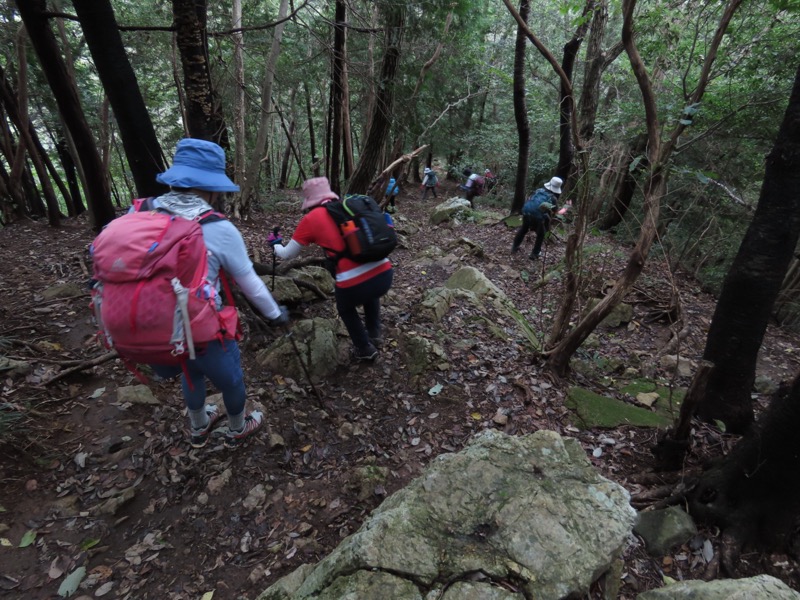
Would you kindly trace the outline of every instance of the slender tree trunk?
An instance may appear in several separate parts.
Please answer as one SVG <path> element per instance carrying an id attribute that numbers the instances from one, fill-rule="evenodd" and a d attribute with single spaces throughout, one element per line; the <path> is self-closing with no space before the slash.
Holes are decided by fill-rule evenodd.
<path id="1" fill-rule="evenodd" d="M 284 147 L 281 163 L 281 167 L 278 187 L 281 189 L 286 189 L 289 175 L 289 166 L 292 153 L 292 147 L 293 143 L 292 140 L 296 124 L 294 120 L 292 120 L 289 125 L 287 135 L 287 140 L 285 148 Z"/>
<path id="2" fill-rule="evenodd" d="M 684 122 L 677 123 L 666 142 L 661 142 L 655 95 L 633 36 L 634 15 L 637 0 L 623 0 L 623 18 L 622 39 L 642 94 L 649 139 L 648 156 L 649 174 L 644 186 L 644 216 L 639 238 L 630 256 L 622 274 L 606 297 L 584 316 L 572 331 L 561 340 L 548 356 L 547 364 L 556 374 L 565 375 L 568 369 L 570 359 L 586 338 L 624 297 L 637 279 L 643 268 L 656 233 L 661 200 L 666 190 L 669 162 L 676 143 L 686 126 Z M 730 0 L 724 9 L 713 38 L 709 45 L 696 87 L 690 98 L 690 103 L 701 101 L 707 85 L 718 47 L 731 20 L 742 0 Z"/>
<path id="3" fill-rule="evenodd" d="M 312 164 L 312 172 L 314 177 L 320 177 L 320 160 L 317 154 L 316 149 L 315 130 L 311 102 L 311 98 L 307 84 L 303 82 L 304 93 L 306 102 L 306 109 L 308 125 L 309 144 L 310 148 Z"/>
<path id="4" fill-rule="evenodd" d="M 279 8 L 279 24 L 275 26 L 270 52 L 265 67 L 261 90 L 261 108 L 255 145 L 251 151 L 251 157 L 238 201 L 234 203 L 233 213 L 236 217 L 247 216 L 253 199 L 257 192 L 258 176 L 261 166 L 261 160 L 265 155 L 269 130 L 272 93 L 276 65 L 280 52 L 280 44 L 285 23 L 283 19 L 288 15 L 288 0 L 281 0 Z"/>
<path id="5" fill-rule="evenodd" d="M 630 207 L 636 188 L 636 174 L 642 171 L 647 165 L 647 161 L 643 154 L 647 146 L 647 134 L 640 134 L 629 143 L 625 152 L 619 156 L 619 162 L 611 167 L 616 173 L 616 177 L 608 177 L 607 182 L 614 185 L 609 189 L 601 185 L 598 191 L 600 195 L 609 197 L 609 202 L 603 219 L 600 223 L 599 228 L 604 231 L 611 229 L 620 223 Z M 631 169 L 635 160 L 640 161 Z"/>
<path id="6" fill-rule="evenodd" d="M 349 180 L 354 170 L 355 165 L 351 119 L 350 112 L 350 94 L 348 68 L 347 61 L 343 62 L 342 75 L 342 145 L 343 143 L 342 156 L 343 176 L 345 180 Z M 344 57 L 347 57 L 347 44 L 345 39 Z"/>
<path id="7" fill-rule="evenodd" d="M 705 393 L 700 402 L 697 413 L 702 419 L 723 421 L 729 431 L 740 433 L 747 429 L 754 419 L 751 397 L 757 358 L 773 307 L 800 236 L 800 115 L 800 67 L 797 72 L 790 100 L 774 146 L 768 157 L 759 201 L 755 213 L 724 282 L 710 326 L 703 358 L 714 364 Z"/>
<path id="8" fill-rule="evenodd" d="M 24 164 L 20 169 L 20 175 L 17 180 L 13 180 L 0 160 L 0 166 L 2 166 L 2 176 L 4 184 L 3 195 L 5 204 L 16 206 L 5 208 L 3 212 L 6 216 L 15 215 L 21 217 L 26 215 L 27 202 L 22 184 L 21 177 L 24 171 Z M 0 112 L 2 116 L 0 123 L 2 123 L 2 144 L 0 144 L 0 153 L 5 157 L 6 161 L 9 165 L 14 165 L 16 152 L 10 125 L 10 118 L 7 118 L 3 105 L 0 102 Z"/>
<path id="9" fill-rule="evenodd" d="M 334 28 L 334 38 L 331 68 L 331 84 L 332 88 L 331 97 L 332 101 L 331 106 L 332 121 L 331 129 L 329 178 L 332 191 L 340 195 L 341 188 L 340 184 L 341 166 L 343 110 L 343 77 L 345 60 L 346 20 L 346 6 L 344 0 L 336 0 L 335 5 Z"/>
<path id="10" fill-rule="evenodd" d="M 576 57 L 590 24 L 590 20 L 586 16 L 592 12 L 594 0 L 587 0 L 583 13 L 583 20 L 570 41 L 564 46 L 561 67 L 567 80 L 561 79 L 560 90 L 559 115 L 559 159 L 555 174 L 559 177 L 569 186 L 569 180 L 573 165 L 575 149 L 573 142 L 573 134 L 571 130 L 573 119 L 574 102 L 571 98 L 573 73 Z"/>
<path id="11" fill-rule="evenodd" d="M 79 215 L 78 206 L 82 207 L 81 194 L 76 167 L 68 148 L 66 140 L 62 137 L 56 144 L 56 148 L 62 168 L 65 174 L 65 177 L 72 201 L 72 205 L 75 212 L 74 216 Z"/>
<path id="12" fill-rule="evenodd" d="M 245 104 L 244 45 L 243 34 L 240 30 L 232 33 L 234 68 L 234 84 L 233 101 L 234 123 L 233 127 L 235 151 L 234 158 L 234 168 L 235 180 L 242 187 L 246 187 L 246 140 L 245 117 L 246 113 Z M 242 9 L 241 0 L 232 0 L 232 27 L 236 29 L 242 27 Z"/>
<path id="13" fill-rule="evenodd" d="M 155 181 L 156 175 L 166 170 L 162 151 L 141 93 L 136 76 L 129 62 L 117 24 L 110 0 L 72 0 L 100 80 L 113 110 L 119 128 L 124 150 L 138 196 L 142 197 L 158 195 L 166 191 L 167 187 Z"/>
<path id="14" fill-rule="evenodd" d="M 75 74 L 74 63 L 74 58 L 71 51 L 69 36 L 67 34 L 63 17 L 56 17 L 55 21 L 60 39 L 68 75 L 72 80 L 77 81 Z M 86 174 L 73 138 L 62 117 L 60 117 L 61 127 L 64 132 L 64 137 L 68 144 L 68 148 L 74 162 L 82 189 L 85 191 L 88 187 Z M 75 208 L 78 215 L 85 211 L 82 201 L 76 203 Z M 105 172 L 110 181 L 110 177 L 106 168 Z M 60 3 L 56 1 L 56 7 L 58 8 Z"/>
<path id="15" fill-rule="evenodd" d="M 580 139 L 587 143 L 593 138 L 599 99 L 601 75 L 612 61 L 616 59 L 623 50 L 622 44 L 617 44 L 608 51 L 604 53 L 602 48 L 608 21 L 608 0 L 597 0 L 594 7 L 589 35 L 587 43 L 584 73 L 584 79 L 579 102 L 579 113 L 578 118 Z"/>
<path id="16" fill-rule="evenodd" d="M 511 207 L 511 213 L 520 213 L 527 197 L 527 187 L 528 166 L 530 147 L 530 132 L 525 95 L 525 57 L 527 42 L 525 31 L 518 25 L 516 37 L 513 73 L 513 105 L 518 137 L 518 155 L 514 196 Z M 520 0 L 519 16 L 527 23 L 530 10 L 529 0 Z"/>
<path id="17" fill-rule="evenodd" d="M 390 130 L 393 114 L 395 79 L 400 59 L 400 49 L 405 18 L 407 8 L 405 4 L 394 4 L 385 7 L 385 49 L 381 72 L 380 83 L 376 95 L 376 104 L 366 141 L 358 165 L 348 186 L 348 191 L 352 193 L 366 193 L 369 188 L 372 178 L 378 170 L 380 157 Z"/>
<path id="18" fill-rule="evenodd" d="M 206 0 L 172 0 L 174 21 L 177 34 L 177 43 L 180 55 L 184 78 L 184 89 L 186 100 L 187 125 L 191 137 L 212 141 L 227 149 L 229 145 L 227 130 L 211 77 L 208 50 Z"/>
<path id="19" fill-rule="evenodd" d="M 56 42 L 45 15 L 46 5 L 45 0 L 16 0 L 18 9 L 39 59 L 62 116 L 73 137 L 81 161 L 88 170 L 95 173 L 102 173 L 102 164 L 90 129 L 81 108 L 77 87 L 74 81 L 68 77 L 67 71 Z M 110 197 L 107 182 L 104 177 L 91 177 L 87 182 L 86 191 L 94 226 L 97 230 L 112 220 L 116 216 Z"/>

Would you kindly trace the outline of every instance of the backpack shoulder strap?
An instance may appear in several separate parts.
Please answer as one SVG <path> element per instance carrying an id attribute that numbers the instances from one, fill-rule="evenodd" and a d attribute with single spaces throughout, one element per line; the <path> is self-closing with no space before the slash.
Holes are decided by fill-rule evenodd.
<path id="1" fill-rule="evenodd" d="M 196 219 L 199 224 L 202 225 L 209 223 L 227 220 L 227 216 L 222 213 L 212 210 L 201 215 Z"/>
<path id="2" fill-rule="evenodd" d="M 152 205 L 156 197 L 148 197 L 144 198 L 138 198 L 133 200 L 132 204 L 134 208 L 134 212 L 146 212 L 154 209 Z"/>

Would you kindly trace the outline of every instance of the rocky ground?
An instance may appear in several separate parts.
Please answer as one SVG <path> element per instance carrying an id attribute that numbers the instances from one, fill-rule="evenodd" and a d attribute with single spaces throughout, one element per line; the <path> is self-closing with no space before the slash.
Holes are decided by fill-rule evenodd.
<path id="1" fill-rule="evenodd" d="M 429 225 L 428 216 L 437 199 L 422 200 L 410 184 L 399 198 L 396 219 L 405 244 L 394 253 L 395 285 L 385 301 L 386 345 L 375 365 L 349 365 L 316 385 L 259 367 L 252 357 L 281 333 L 252 327 L 243 348 L 250 403 L 265 409 L 268 426 L 257 439 L 234 451 L 223 449 L 218 435 L 201 451 L 188 446 L 179 388 L 173 383 L 151 384 L 153 399 L 119 397 L 119 389 L 139 384 L 128 370 L 95 345 L 85 285 L 90 267 L 85 250 L 93 235 L 84 219 L 68 222 L 58 231 L 29 221 L 0 230 L 0 348 L 10 361 L 3 369 L 0 432 L 0 598 L 53 598 L 84 567 L 84 581 L 73 597 L 180 599 L 253 599 L 274 581 L 302 564 L 319 560 L 362 523 L 366 515 L 386 497 L 412 479 L 438 453 L 458 451 L 477 431 L 493 427 L 518 436 L 545 428 L 579 439 L 597 469 L 629 490 L 639 510 L 662 499 L 708 457 L 721 455 L 737 440 L 711 427 L 697 425 L 691 455 L 683 472 L 656 473 L 650 451 L 658 430 L 625 426 L 612 429 L 582 428 L 564 402 L 570 384 L 614 395 L 616 382 L 634 376 L 650 377 L 678 388 L 690 380 L 661 364 L 659 356 L 672 334 L 669 319 L 678 297 L 689 332 L 676 351 L 691 361 L 699 357 L 715 302 L 696 283 L 666 269 L 663 258 L 654 255 L 627 301 L 634 309 L 629 323 L 602 332 L 577 354 L 580 365 L 566 381 L 549 375 L 514 322 L 488 322 L 464 307 L 451 310 L 437 329 L 420 321 L 418 311 L 423 294 L 466 264 L 481 270 L 512 299 L 536 331 L 545 333 L 559 301 L 564 229 L 556 230 L 540 261 L 530 262 L 525 251 L 510 255 L 512 233 L 489 198 L 478 200 L 478 220 L 457 225 Z M 650 558 L 635 537 L 625 556 L 620 597 L 634 598 L 638 592 L 661 585 L 665 576 L 677 579 L 718 577 L 715 553 L 718 531 L 701 529 L 697 539 L 664 557 Z M 299 195 L 293 191 L 273 198 L 268 212 L 240 225 L 256 262 L 271 263 L 264 239 L 272 226 L 281 225 L 287 238 L 299 217 Z M 585 303 L 600 294 L 621 267 L 627 251 L 607 238 L 589 238 Z M 792 377 L 798 366 L 796 335 L 770 328 L 758 372 L 773 383 Z M 409 333 L 434 340 L 443 350 L 441 362 L 422 374 L 410 373 L 399 349 Z M 786 556 L 744 554 L 739 575 L 769 573 L 800 589 L 796 566 Z M 292 305 L 293 318 L 336 317 L 331 300 Z M 444 183 L 439 196 L 451 196 L 453 185 Z"/>

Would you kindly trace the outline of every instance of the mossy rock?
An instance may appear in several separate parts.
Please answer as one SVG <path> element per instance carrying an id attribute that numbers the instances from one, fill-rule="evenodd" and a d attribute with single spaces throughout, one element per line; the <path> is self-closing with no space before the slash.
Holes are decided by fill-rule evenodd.
<path id="1" fill-rule="evenodd" d="M 634 398 L 640 393 L 651 393 L 655 392 L 659 395 L 659 399 L 654 406 L 656 412 L 668 418 L 673 419 L 677 417 L 686 394 L 687 388 L 676 388 L 672 390 L 672 404 L 670 407 L 670 389 L 658 382 L 648 379 L 635 379 L 618 390 L 623 393 L 628 394 Z"/>
<path id="2" fill-rule="evenodd" d="M 522 222 L 522 215 L 509 215 L 502 220 L 508 228 L 517 228 L 521 226 Z"/>
<path id="3" fill-rule="evenodd" d="M 647 427 L 665 428 L 672 424 L 672 420 L 666 416 L 613 398 L 602 396 L 586 389 L 573 386 L 569 390 L 565 405 L 577 416 L 577 425 L 586 429 L 595 427 L 604 428 L 612 428 L 624 425 Z"/>

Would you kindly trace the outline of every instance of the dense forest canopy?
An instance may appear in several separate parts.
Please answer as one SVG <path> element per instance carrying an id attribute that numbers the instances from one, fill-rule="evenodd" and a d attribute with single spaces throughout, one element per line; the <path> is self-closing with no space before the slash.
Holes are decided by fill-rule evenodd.
<path id="1" fill-rule="evenodd" d="M 660 224 L 660 244 L 672 257 L 705 277 L 711 289 L 716 289 L 756 199 L 764 157 L 774 136 L 790 85 L 798 48 L 798 17 L 795 11 L 765 1 L 744 3 L 728 29 L 714 65 L 705 97 L 696 107 L 687 105 L 721 8 L 717 2 L 701 2 L 684 11 L 680 3 L 656 2 L 636 8 L 634 37 L 652 79 L 662 128 L 688 118 L 692 123 L 676 146 Z M 335 137 L 355 164 L 363 150 L 375 108 L 376 91 L 390 84 L 394 98 L 389 131 L 381 149 L 380 167 L 426 143 L 442 168 L 457 176 L 465 168 L 489 168 L 500 177 L 495 200 L 510 205 L 516 157 L 512 80 L 516 24 L 502 2 L 445 1 L 385 2 L 344 2 L 347 144 Z M 263 113 L 267 115 L 266 143 L 254 187 L 255 207 L 267 207 L 271 192 L 283 186 L 295 187 L 313 171 L 315 159 L 330 177 L 346 180 L 355 166 L 344 161 L 337 176 L 327 171 L 332 153 L 331 77 L 334 48 L 335 2 L 289 2 L 287 18 L 279 19 L 279 1 L 242 1 L 240 27 L 233 28 L 231 1 L 205 5 L 207 56 L 211 84 L 228 132 L 231 161 L 239 144 L 250 161 Z M 602 53 L 610 58 L 600 77 L 593 138 L 587 146 L 591 197 L 605 204 L 594 213 L 600 217 L 612 200 L 601 180 L 618 153 L 646 130 L 641 98 L 626 55 L 620 52 L 621 6 L 618 2 L 547 2 L 532 7 L 528 22 L 533 32 L 557 58 L 575 31 L 599 9 L 608 11 Z M 186 133 L 186 96 L 172 2 L 111 2 L 124 47 L 159 142 L 166 155 Z M 58 41 L 80 95 L 81 106 L 102 155 L 115 202 L 123 206 L 136 192 L 114 117 L 71 2 L 49 2 L 46 6 L 47 23 Z M 26 99 L 24 110 L 57 174 L 65 170 L 56 148 L 64 136 L 64 123 L 13 2 L 2 2 L 3 69 L 6 84 L 19 100 Z M 525 90 L 531 142 L 526 190 L 549 177 L 559 162 L 558 78 L 545 59 L 529 44 L 525 68 Z M 395 3 L 405 6 L 397 69 L 393 82 L 381 81 L 381 61 L 385 52 L 386 13 Z M 20 132 L 5 108 L 6 149 L 2 162 L 7 175 L 28 171 L 33 183 L 42 177 L 34 168 L 15 166 L 13 150 Z M 272 73 L 271 99 L 261 97 L 265 66 L 278 22 L 284 24 Z M 44 213 L 36 200 L 24 201 L 22 206 L 4 196 L 4 221 Z M 582 44 L 573 78 L 576 102 L 581 96 L 588 44 Z M 233 134 L 237 87 L 243 88 L 243 140 Z M 620 235 L 636 235 L 636 200 L 631 213 L 616 229 Z M 237 86 L 234 38 L 241 32 L 243 86 Z M 638 151 L 627 168 L 637 167 L 645 153 Z M 63 214 L 68 212 L 57 187 Z"/>

